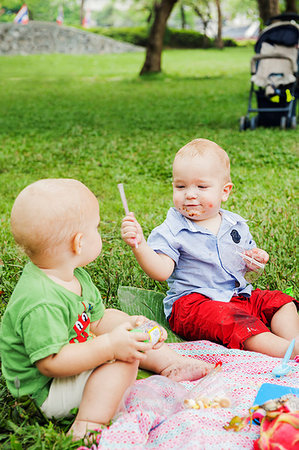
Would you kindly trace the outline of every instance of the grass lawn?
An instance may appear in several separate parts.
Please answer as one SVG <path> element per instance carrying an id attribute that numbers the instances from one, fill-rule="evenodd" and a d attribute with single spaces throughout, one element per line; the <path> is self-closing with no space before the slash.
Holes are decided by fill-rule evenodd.
<path id="1" fill-rule="evenodd" d="M 87 56 L 47 55 L 1 57 L 0 64 L 0 194 L 0 250 L 1 254 L 0 279 L 0 313 L 3 311 L 26 260 L 14 245 L 9 228 L 9 216 L 13 201 L 21 189 L 37 179 L 49 177 L 73 177 L 85 183 L 98 197 L 101 210 L 101 231 L 104 242 L 102 256 L 88 268 L 107 305 L 117 306 L 117 289 L 120 284 L 165 291 L 166 285 L 148 279 L 137 265 L 130 251 L 121 240 L 120 227 L 123 211 L 116 183 L 124 182 L 130 208 L 143 226 L 145 234 L 163 221 L 172 202 L 171 167 L 174 155 L 179 148 L 195 137 L 204 137 L 215 141 L 226 149 L 231 159 L 234 190 L 225 207 L 246 217 L 257 244 L 270 253 L 270 261 L 264 274 L 258 281 L 257 287 L 284 290 L 292 285 L 297 294 L 295 274 L 296 204 L 296 169 L 298 165 L 298 130 L 260 129 L 239 133 L 238 123 L 240 116 L 246 114 L 250 79 L 249 65 L 253 50 L 249 48 L 232 48 L 221 51 L 215 50 L 165 51 L 163 55 L 164 73 L 157 76 L 137 77 L 145 56 L 141 53 L 132 54 Z M 60 432 L 69 428 L 69 421 L 44 424 L 43 420 L 36 420 L 35 413 L 23 405 L 15 404 L 7 392 L 2 378 L 0 386 L 0 447 L 4 449 L 32 449 L 77 448 Z"/>

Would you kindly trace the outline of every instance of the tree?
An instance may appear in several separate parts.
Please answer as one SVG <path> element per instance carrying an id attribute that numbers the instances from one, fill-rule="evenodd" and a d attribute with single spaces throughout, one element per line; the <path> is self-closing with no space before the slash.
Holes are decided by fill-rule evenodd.
<path id="1" fill-rule="evenodd" d="M 297 4 L 296 0 L 286 0 L 286 12 L 291 13 L 297 13 Z"/>
<path id="2" fill-rule="evenodd" d="M 81 0 L 80 7 L 80 23 L 82 26 L 84 18 L 85 14 L 85 0 Z"/>
<path id="3" fill-rule="evenodd" d="M 268 20 L 273 16 L 275 16 L 279 14 L 280 13 L 279 8 L 279 1 L 277 0 L 257 0 L 258 4 L 259 14 L 262 21 L 264 25 L 267 24 Z"/>
<path id="4" fill-rule="evenodd" d="M 216 46 L 220 49 L 224 48 L 223 47 L 222 32 L 222 16 L 221 5 L 220 0 L 215 0 L 217 12 L 217 29 Z"/>
<path id="5" fill-rule="evenodd" d="M 181 3 L 180 6 L 181 23 L 181 28 L 184 29 L 185 29 L 186 25 L 186 17 L 184 5 L 185 4 Z"/>
<path id="6" fill-rule="evenodd" d="M 201 0 L 200 2 L 192 0 L 191 1 L 189 0 L 188 3 L 192 8 L 194 12 L 200 19 L 202 24 L 203 30 L 203 34 L 205 42 L 204 47 L 208 47 L 208 42 L 209 40 L 207 34 L 207 29 L 210 22 L 212 18 L 210 4 L 211 6 L 211 2 L 208 0 Z"/>
<path id="7" fill-rule="evenodd" d="M 211 0 L 181 0 L 181 2 L 187 5 L 192 8 L 195 14 L 199 16 L 202 22 L 204 35 L 206 36 L 206 32 L 208 24 L 211 20 Z M 221 4 L 221 0 L 214 0 L 216 8 L 217 14 L 217 29 L 216 46 L 219 48 L 223 48 L 222 33 L 222 17 Z"/>
<path id="8" fill-rule="evenodd" d="M 233 0 L 228 0 L 228 4 L 231 16 L 235 16 L 237 12 L 245 13 L 248 17 L 254 19 L 259 16 L 261 20 L 261 24 L 264 25 L 268 22 L 269 18 L 278 15 L 283 11 L 287 13 L 297 13 L 298 9 L 298 0 Z"/>
<path id="9" fill-rule="evenodd" d="M 230 19 L 231 18 L 235 18 L 237 15 L 241 14 L 245 16 L 251 20 L 254 21 L 258 19 L 258 11 L 257 0 L 227 0 L 226 5 L 226 10 L 229 14 Z"/>
<path id="10" fill-rule="evenodd" d="M 139 21 L 139 25 L 144 23 L 147 24 L 147 25 L 151 23 L 153 19 L 154 13 L 154 8 L 156 1 L 157 0 L 131 0 L 132 2 L 132 7 L 129 8 L 130 14 L 135 13 L 137 12 Z M 142 20 L 140 14 L 141 14 L 143 18 Z M 124 3 L 127 0 L 123 0 Z"/>
<path id="11" fill-rule="evenodd" d="M 147 73 L 154 72 L 161 72 L 161 57 L 163 45 L 163 40 L 165 32 L 166 26 L 167 21 L 175 4 L 176 4 L 177 0 L 161 0 L 155 2 L 154 7 L 154 19 L 150 31 L 146 53 L 145 61 L 141 70 L 140 75 Z"/>

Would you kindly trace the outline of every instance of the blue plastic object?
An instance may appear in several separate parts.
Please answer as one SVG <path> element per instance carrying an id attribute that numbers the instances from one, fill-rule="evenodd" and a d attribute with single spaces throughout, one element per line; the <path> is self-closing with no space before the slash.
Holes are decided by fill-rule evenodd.
<path id="1" fill-rule="evenodd" d="M 288 365 L 295 343 L 295 339 L 293 339 L 290 344 L 286 352 L 282 362 L 276 366 L 274 368 L 272 371 L 273 375 L 278 378 L 279 377 L 287 375 L 291 369 L 291 366 Z"/>

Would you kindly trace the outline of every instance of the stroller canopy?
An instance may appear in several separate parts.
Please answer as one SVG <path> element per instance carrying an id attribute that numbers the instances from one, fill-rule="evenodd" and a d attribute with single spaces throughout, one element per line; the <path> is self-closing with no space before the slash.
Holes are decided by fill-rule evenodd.
<path id="1" fill-rule="evenodd" d="M 296 75 L 298 71 L 298 56 L 299 26 L 294 22 L 275 22 L 263 31 L 258 40 L 255 46 L 256 56 L 252 58 L 251 64 L 252 80 L 257 86 L 266 88 L 266 95 L 272 93 L 273 88 L 290 84 L 296 82 Z"/>
<path id="2" fill-rule="evenodd" d="M 258 40 L 255 45 L 255 52 L 260 54 L 261 47 L 264 42 L 272 45 L 279 45 L 289 47 L 294 47 L 298 45 L 299 37 L 299 27 L 296 23 L 287 22 L 289 23 L 281 22 L 277 22 L 267 27 L 261 34 Z"/>

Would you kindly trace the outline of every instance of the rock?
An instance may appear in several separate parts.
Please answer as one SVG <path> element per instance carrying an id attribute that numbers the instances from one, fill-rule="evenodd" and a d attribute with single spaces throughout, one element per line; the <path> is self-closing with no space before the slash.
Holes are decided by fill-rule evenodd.
<path id="1" fill-rule="evenodd" d="M 8 23 L 0 23 L 0 55 L 18 55 L 59 53 L 70 54 L 94 54 L 131 52 L 144 51 L 144 49 L 129 43 L 122 42 L 93 33 L 66 26 L 62 26 L 55 23 L 47 22 L 30 21 L 27 25 Z"/>

